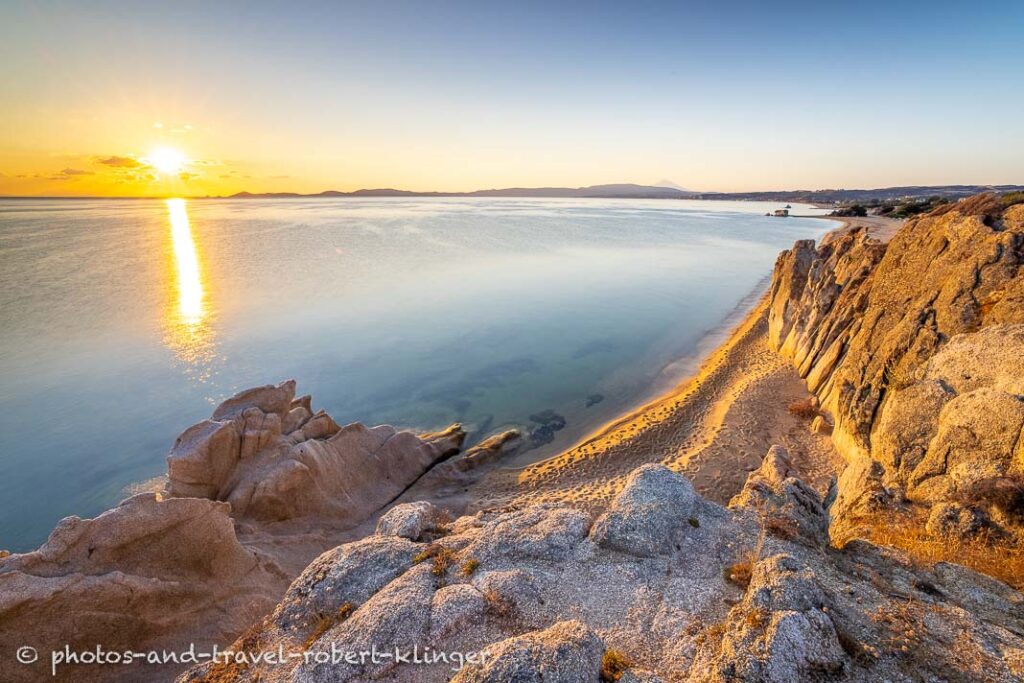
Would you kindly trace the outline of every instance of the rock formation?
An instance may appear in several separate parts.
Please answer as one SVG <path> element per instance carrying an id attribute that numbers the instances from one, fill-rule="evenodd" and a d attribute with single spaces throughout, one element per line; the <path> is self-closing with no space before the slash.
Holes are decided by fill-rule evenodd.
<path id="1" fill-rule="evenodd" d="M 311 413 L 309 396 L 295 399 L 295 381 L 248 390 L 219 405 L 210 419 L 193 426 L 179 436 L 168 458 L 169 494 L 228 501 L 235 517 L 272 521 L 311 517 L 327 518 L 336 524 L 354 525 L 399 495 L 434 464 L 458 452 L 466 434 L 456 425 L 443 432 L 419 436 L 387 426 L 369 428 L 357 423 L 341 428 L 325 412 Z"/>
<path id="2" fill-rule="evenodd" d="M 815 245 L 803 240 L 779 257 L 770 295 L 769 344 L 791 359 L 834 422 L 832 440 L 850 464 L 842 478 L 834 514 L 838 517 L 862 515 L 901 499 L 926 505 L 966 501 L 1007 524 L 1015 524 L 1013 505 L 998 505 L 986 492 L 998 487 L 1018 489 L 1024 505 L 1024 454 L 1020 440 L 1024 410 L 1024 204 L 1003 208 L 999 198 L 984 194 L 908 221 L 886 246 L 857 230 Z"/>
<path id="3" fill-rule="evenodd" d="M 1001 584 L 954 565 L 916 566 L 898 553 L 857 541 L 838 551 L 827 546 L 827 513 L 814 491 L 791 476 L 788 455 L 776 447 L 727 509 L 699 497 L 685 478 L 657 464 L 639 468 L 607 511 L 595 519 L 571 507 L 548 505 L 482 512 L 454 520 L 441 536 L 419 537 L 437 513 L 424 503 L 396 507 L 371 536 L 324 553 L 294 581 L 275 611 L 232 647 L 250 653 L 278 649 L 291 657 L 285 665 L 204 665 L 183 674 L 180 683 L 243 681 L 308 683 L 382 680 L 405 682 L 597 681 L 610 660 L 628 668 L 618 681 L 806 681 L 1019 680 L 1024 674 L 1024 596 Z M 420 653 L 421 663 L 357 657 L 376 648 Z M 330 661 L 331 652 L 354 653 L 350 660 Z M 466 664 L 461 657 L 480 653 L 484 660 Z"/>
<path id="4" fill-rule="evenodd" d="M 37 551 L 0 558 L 0 650 L 5 658 L 25 643 L 44 651 L 62 646 L 123 648 L 177 648 L 191 642 L 208 645 L 227 643 L 272 608 L 295 575 L 320 552 L 364 533 L 358 530 L 440 462 L 457 453 L 466 434 L 456 425 L 437 433 L 418 436 L 386 426 L 368 428 L 357 423 L 341 427 L 322 411 L 313 413 L 309 396 L 295 398 L 295 382 L 243 391 L 217 407 L 211 418 L 189 428 L 177 439 L 168 457 L 168 480 L 164 491 L 136 495 L 95 519 L 66 518 Z M 67 680 L 169 679 L 182 665 L 163 668 L 80 667 L 66 671 Z M 438 486 L 461 473 L 495 460 L 514 435 L 503 435 L 468 451 L 432 479 Z M 429 524 L 386 515 L 380 528 L 410 535 L 409 524 L 419 523 L 416 539 Z M 38 680 L 41 668 L 19 667 L 4 672 L 3 680 Z"/>

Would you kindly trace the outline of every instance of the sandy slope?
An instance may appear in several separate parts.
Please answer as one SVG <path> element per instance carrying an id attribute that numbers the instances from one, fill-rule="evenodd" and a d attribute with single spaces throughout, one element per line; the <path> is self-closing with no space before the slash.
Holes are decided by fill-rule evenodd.
<path id="1" fill-rule="evenodd" d="M 471 509 L 545 501 L 568 501 L 591 508 L 603 508 L 621 488 L 627 474 L 644 463 L 659 462 L 690 476 L 701 495 L 724 503 L 739 491 L 749 472 L 758 467 L 769 446 L 780 443 L 790 451 L 803 479 L 822 491 L 844 465 L 828 437 L 811 433 L 808 421 L 789 414 L 790 403 L 811 397 L 802 380 L 787 360 L 767 347 L 767 299 L 762 299 L 725 342 L 706 359 L 697 374 L 657 399 L 599 429 L 570 450 L 524 468 L 497 470 L 475 487 Z M 839 231 L 862 225 L 878 238 L 886 241 L 901 223 L 891 219 L 871 217 L 847 221 Z"/>
<path id="2" fill-rule="evenodd" d="M 476 508 L 516 503 L 560 500 L 601 508 L 620 490 L 627 474 L 640 465 L 658 461 L 689 475 L 701 493 L 717 501 L 725 501 L 738 492 L 750 471 L 756 468 L 772 443 L 784 444 L 794 456 L 808 482 L 824 488 L 840 463 L 827 437 L 811 434 L 806 421 L 789 414 L 787 407 L 791 402 L 810 397 L 799 377 L 784 359 L 766 348 L 766 301 L 761 301 L 726 342 L 706 360 L 698 374 L 660 398 L 611 423 L 562 454 L 518 470 L 499 470 L 478 485 Z"/>

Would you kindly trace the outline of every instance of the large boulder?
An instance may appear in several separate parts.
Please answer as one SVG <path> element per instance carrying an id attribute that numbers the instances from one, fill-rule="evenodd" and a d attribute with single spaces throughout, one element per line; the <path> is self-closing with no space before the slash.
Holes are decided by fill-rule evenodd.
<path id="1" fill-rule="evenodd" d="M 220 405 L 211 418 L 189 428 L 178 438 L 168 458 L 168 493 L 182 497 L 201 497 L 230 502 L 235 517 L 271 521 L 324 516 L 337 526 L 354 526 L 399 495 L 435 464 L 458 452 L 466 433 L 456 424 L 444 431 L 420 436 L 388 426 L 368 427 L 357 423 L 339 427 L 326 413 L 311 414 L 308 397 L 294 399 L 295 383 L 292 379 L 279 385 L 243 391 Z"/>
<path id="2" fill-rule="evenodd" d="M 384 514 L 378 521 L 376 529 L 376 534 L 383 535 L 398 536 L 412 540 L 418 540 L 426 532 L 439 532 L 450 519 L 449 513 L 426 501 L 397 505 Z"/>
<path id="3" fill-rule="evenodd" d="M 315 683 L 382 680 L 406 683 L 501 681 L 598 681 L 602 667 L 622 681 L 685 680 L 706 682 L 830 680 L 844 682 L 907 680 L 909 670 L 924 680 L 945 680 L 954 672 L 968 680 L 1018 681 L 1024 671 L 1015 654 L 1024 650 L 1024 619 L 1017 608 L 1024 596 L 1000 583 L 950 565 L 929 569 L 909 562 L 905 556 L 857 540 L 840 549 L 822 547 L 801 534 L 780 534 L 767 526 L 780 518 L 803 519 L 791 506 L 810 504 L 810 519 L 821 516 L 821 505 L 807 497 L 784 451 L 775 448 L 751 479 L 748 495 L 724 510 L 694 495 L 689 515 L 679 520 L 686 530 L 660 554 L 635 555 L 587 539 L 587 516 L 571 508 L 548 505 L 486 511 L 454 520 L 443 537 L 423 542 L 380 533 L 321 555 L 293 584 L 275 612 L 231 648 L 296 653 L 285 665 L 258 663 L 241 670 L 205 665 L 182 676 L 182 681 Z M 639 489 L 628 499 L 641 507 L 655 501 L 645 496 L 654 490 L 685 491 L 667 470 L 646 468 L 634 476 Z M 331 652 L 412 652 L 418 647 L 420 662 L 396 659 L 331 661 Z M 423 660 L 427 649 L 442 658 Z"/>
<path id="4" fill-rule="evenodd" d="M 590 537 L 599 546 L 638 556 L 652 556 L 671 553 L 679 534 L 689 528 L 688 521 L 700 499 L 689 480 L 661 465 L 641 466 L 629 475 L 622 490 L 605 513 L 594 524 Z"/>

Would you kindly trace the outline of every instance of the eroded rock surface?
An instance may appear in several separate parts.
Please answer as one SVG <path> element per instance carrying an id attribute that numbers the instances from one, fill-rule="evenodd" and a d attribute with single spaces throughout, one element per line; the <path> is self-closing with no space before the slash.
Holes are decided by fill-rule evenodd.
<path id="1" fill-rule="evenodd" d="M 370 428 L 357 424 L 340 427 L 326 413 L 312 411 L 310 396 L 295 398 L 295 381 L 243 391 L 217 407 L 210 418 L 184 431 L 168 455 L 168 481 L 164 491 L 137 495 L 94 519 L 66 518 L 37 551 L 0 558 L 0 657 L 4 658 L 26 643 L 45 653 L 62 645 L 140 650 L 148 646 L 174 649 L 193 642 L 202 649 L 226 643 L 271 610 L 296 574 L 321 552 L 362 534 L 358 530 L 432 468 L 458 452 L 465 434 L 458 425 L 437 433 L 417 435 L 385 426 Z M 380 531 L 365 547 L 357 543 L 330 550 L 310 572 L 329 561 L 333 578 L 358 565 L 351 594 L 308 597 L 317 605 L 329 606 L 345 600 L 363 601 L 411 566 L 412 541 L 441 525 L 445 513 L 425 502 L 416 509 L 385 515 Z M 65 669 L 57 680 L 169 680 L 182 666 L 159 667 L 77 667 Z M 488 441 L 459 459 L 479 463 L 494 462 L 511 435 Z M 3 680 L 38 680 L 48 662 L 5 670 Z"/>
<path id="2" fill-rule="evenodd" d="M 884 681 L 951 680 L 950 671 L 966 680 L 1017 681 L 1024 673 L 1024 595 L 951 564 L 922 569 L 898 553 L 857 541 L 838 551 L 827 546 L 825 509 L 814 491 L 792 476 L 787 453 L 774 448 L 727 510 L 698 497 L 683 476 L 658 465 L 639 469 L 599 523 L 572 507 L 549 505 L 482 512 L 454 520 L 448 534 L 427 543 L 381 533 L 325 553 L 296 580 L 272 616 L 236 647 L 278 648 L 297 657 L 286 666 L 255 665 L 241 671 L 209 666 L 192 669 L 180 681 L 462 681 L 596 681 L 607 652 L 629 665 L 621 681 Z M 452 662 L 316 662 L 317 654 L 373 648 L 484 654 L 484 660 L 455 670 Z M 612 519 L 625 520 L 625 543 L 607 544 Z M 418 517 L 420 509 L 394 512 L 395 518 Z M 654 529 L 653 537 L 634 535 L 633 529 Z"/>
<path id="3" fill-rule="evenodd" d="M 288 579 L 271 559 L 244 547 L 236 536 L 226 503 L 194 498 L 170 498 L 161 494 L 145 493 L 130 497 L 119 506 L 93 519 L 65 518 L 38 550 L 0 560 L 0 648 L 3 652 L 3 680 L 42 680 L 49 672 L 49 650 L 68 645 L 75 649 L 93 649 L 99 643 L 108 649 L 181 648 L 190 641 L 217 643 L 233 637 L 273 606 Z M 47 656 L 40 668 L 14 666 L 10 659 L 17 647 L 29 644 Z M 88 680 L 120 674 L 116 667 L 77 667 L 56 680 Z M 155 678 L 168 678 L 177 667 L 152 667 L 149 671 Z"/>
<path id="4" fill-rule="evenodd" d="M 855 230 L 818 246 L 803 240 L 779 257 L 771 293 L 769 343 L 791 359 L 834 422 L 833 441 L 853 468 L 840 480 L 840 495 L 833 512 L 837 517 L 862 515 L 884 500 L 908 499 L 925 504 L 960 502 L 1001 477 L 1020 482 L 1024 469 L 1020 438 L 1024 416 L 1024 204 L 1002 209 L 997 198 L 981 195 L 907 222 L 886 246 Z M 984 493 L 971 504 L 986 505 Z"/>
<path id="5" fill-rule="evenodd" d="M 294 380 L 277 385 L 248 390 L 226 401 L 214 411 L 213 417 L 188 429 L 178 438 L 168 458 L 169 494 L 230 501 L 235 517 L 275 521 L 315 516 L 328 517 L 338 523 L 358 523 L 400 494 L 438 461 L 457 453 L 466 434 L 456 425 L 445 431 L 420 437 L 388 426 L 369 428 L 357 423 L 340 428 L 326 413 L 311 414 L 308 398 L 294 400 Z"/>

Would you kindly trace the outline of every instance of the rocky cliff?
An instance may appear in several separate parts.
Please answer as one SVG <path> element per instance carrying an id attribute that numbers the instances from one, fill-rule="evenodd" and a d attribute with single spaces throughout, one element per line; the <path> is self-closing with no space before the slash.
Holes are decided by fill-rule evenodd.
<path id="1" fill-rule="evenodd" d="M 907 222 L 886 245 L 857 230 L 818 244 L 803 240 L 779 257 L 770 295 L 769 344 L 793 361 L 834 426 L 832 439 L 849 464 L 840 481 L 834 514 L 840 522 L 900 503 L 941 508 L 932 512 L 961 529 L 1013 531 L 1024 512 L 1024 452 L 1020 438 L 1024 415 L 1024 205 L 1006 207 L 994 195 L 980 195 Z"/>

